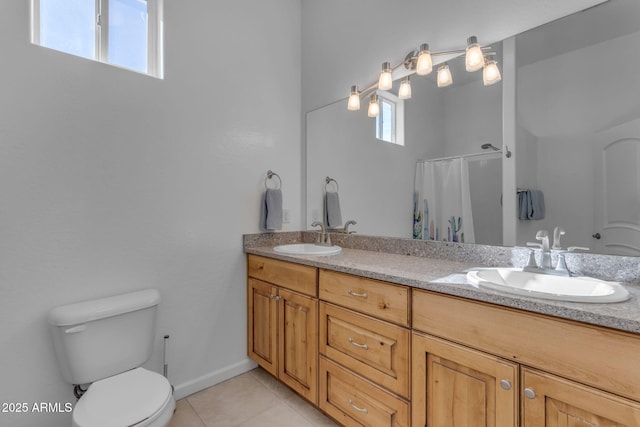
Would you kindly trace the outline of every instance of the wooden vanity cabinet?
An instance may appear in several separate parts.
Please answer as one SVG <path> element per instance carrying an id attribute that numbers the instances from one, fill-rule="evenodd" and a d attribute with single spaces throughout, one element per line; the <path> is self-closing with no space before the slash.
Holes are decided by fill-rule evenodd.
<path id="1" fill-rule="evenodd" d="M 318 328 L 317 270 L 314 268 L 251 255 L 248 256 L 248 321 L 247 330 L 248 356 L 266 370 L 286 384 L 312 403 L 317 404 Z"/>
<path id="2" fill-rule="evenodd" d="M 413 305 L 412 410 L 414 426 L 432 425 L 457 427 L 461 426 L 586 427 L 640 427 L 640 370 L 635 362 L 640 354 L 640 339 L 637 335 L 609 329 L 414 289 L 412 296 Z M 474 423 L 442 421 L 439 414 L 450 412 L 453 404 L 464 413 L 478 413 L 477 420 L 488 420 Z M 456 399 L 456 388 L 464 389 L 463 403 Z M 503 389 L 504 379 L 510 382 L 511 389 Z"/>
<path id="3" fill-rule="evenodd" d="M 259 365 L 345 426 L 406 427 L 640 427 L 640 336 L 635 334 L 394 284 L 248 254 L 248 355 Z"/>

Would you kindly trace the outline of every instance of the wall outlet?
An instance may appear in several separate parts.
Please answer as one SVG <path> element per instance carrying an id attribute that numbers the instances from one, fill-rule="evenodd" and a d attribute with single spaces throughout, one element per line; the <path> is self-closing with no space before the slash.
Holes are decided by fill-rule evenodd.
<path id="1" fill-rule="evenodd" d="M 286 208 L 284 208 L 282 214 L 282 222 L 285 223 L 289 223 L 290 221 L 290 210 Z"/>
<path id="2" fill-rule="evenodd" d="M 317 209 L 312 209 L 312 222 L 320 221 L 320 214 L 319 209 L 315 208 Z"/>

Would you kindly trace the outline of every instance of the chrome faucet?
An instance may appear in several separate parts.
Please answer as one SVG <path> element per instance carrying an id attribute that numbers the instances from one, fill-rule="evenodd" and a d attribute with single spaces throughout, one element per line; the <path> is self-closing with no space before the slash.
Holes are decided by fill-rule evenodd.
<path id="1" fill-rule="evenodd" d="M 318 231 L 318 233 L 315 244 L 317 245 L 324 246 L 332 246 L 330 235 L 326 230 L 326 229 L 323 223 L 318 221 L 316 221 L 311 224 L 312 228 L 313 227 L 319 226 L 320 228 Z"/>
<path id="2" fill-rule="evenodd" d="M 356 232 L 354 231 L 348 231 L 349 224 L 350 225 L 355 225 L 358 223 L 354 220 L 349 220 L 345 222 L 345 223 L 342 230 L 342 233 L 347 234 L 351 234 Z"/>
<path id="3" fill-rule="evenodd" d="M 539 230 L 536 234 L 536 239 L 542 242 L 539 244 L 530 245 L 528 242 L 527 245 L 532 246 L 537 245 L 541 250 L 541 257 L 540 268 L 547 269 L 552 268 L 551 263 L 551 256 L 549 242 L 549 236 L 548 231 L 544 230 Z"/>
<path id="4" fill-rule="evenodd" d="M 555 250 L 560 250 L 562 249 L 560 240 L 561 236 L 565 235 L 565 231 L 563 228 L 559 227 L 555 227 L 554 229 L 553 236 L 553 242 L 552 249 Z"/>

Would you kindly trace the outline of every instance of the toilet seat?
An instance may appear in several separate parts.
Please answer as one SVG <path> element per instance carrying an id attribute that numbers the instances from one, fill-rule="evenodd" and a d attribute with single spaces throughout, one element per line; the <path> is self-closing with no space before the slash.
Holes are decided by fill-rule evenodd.
<path id="1" fill-rule="evenodd" d="M 73 411 L 73 427 L 99 427 L 146 426 L 161 418 L 168 422 L 175 406 L 170 383 L 165 377 L 157 373 L 142 368 L 135 369 L 92 383 L 86 393 L 80 398 Z"/>

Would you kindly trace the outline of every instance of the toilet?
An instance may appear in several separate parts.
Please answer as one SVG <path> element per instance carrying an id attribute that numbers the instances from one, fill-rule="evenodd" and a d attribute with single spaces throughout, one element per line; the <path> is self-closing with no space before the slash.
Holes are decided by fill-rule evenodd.
<path id="1" fill-rule="evenodd" d="M 49 312 L 48 320 L 52 334 L 56 357 L 64 379 L 78 388 L 82 385 L 90 384 L 73 409 L 72 422 L 74 427 L 165 427 L 169 422 L 176 406 L 170 383 L 164 376 L 141 367 L 149 358 L 153 350 L 156 311 L 160 300 L 159 292 L 153 288 L 135 292 L 56 307 Z"/>

